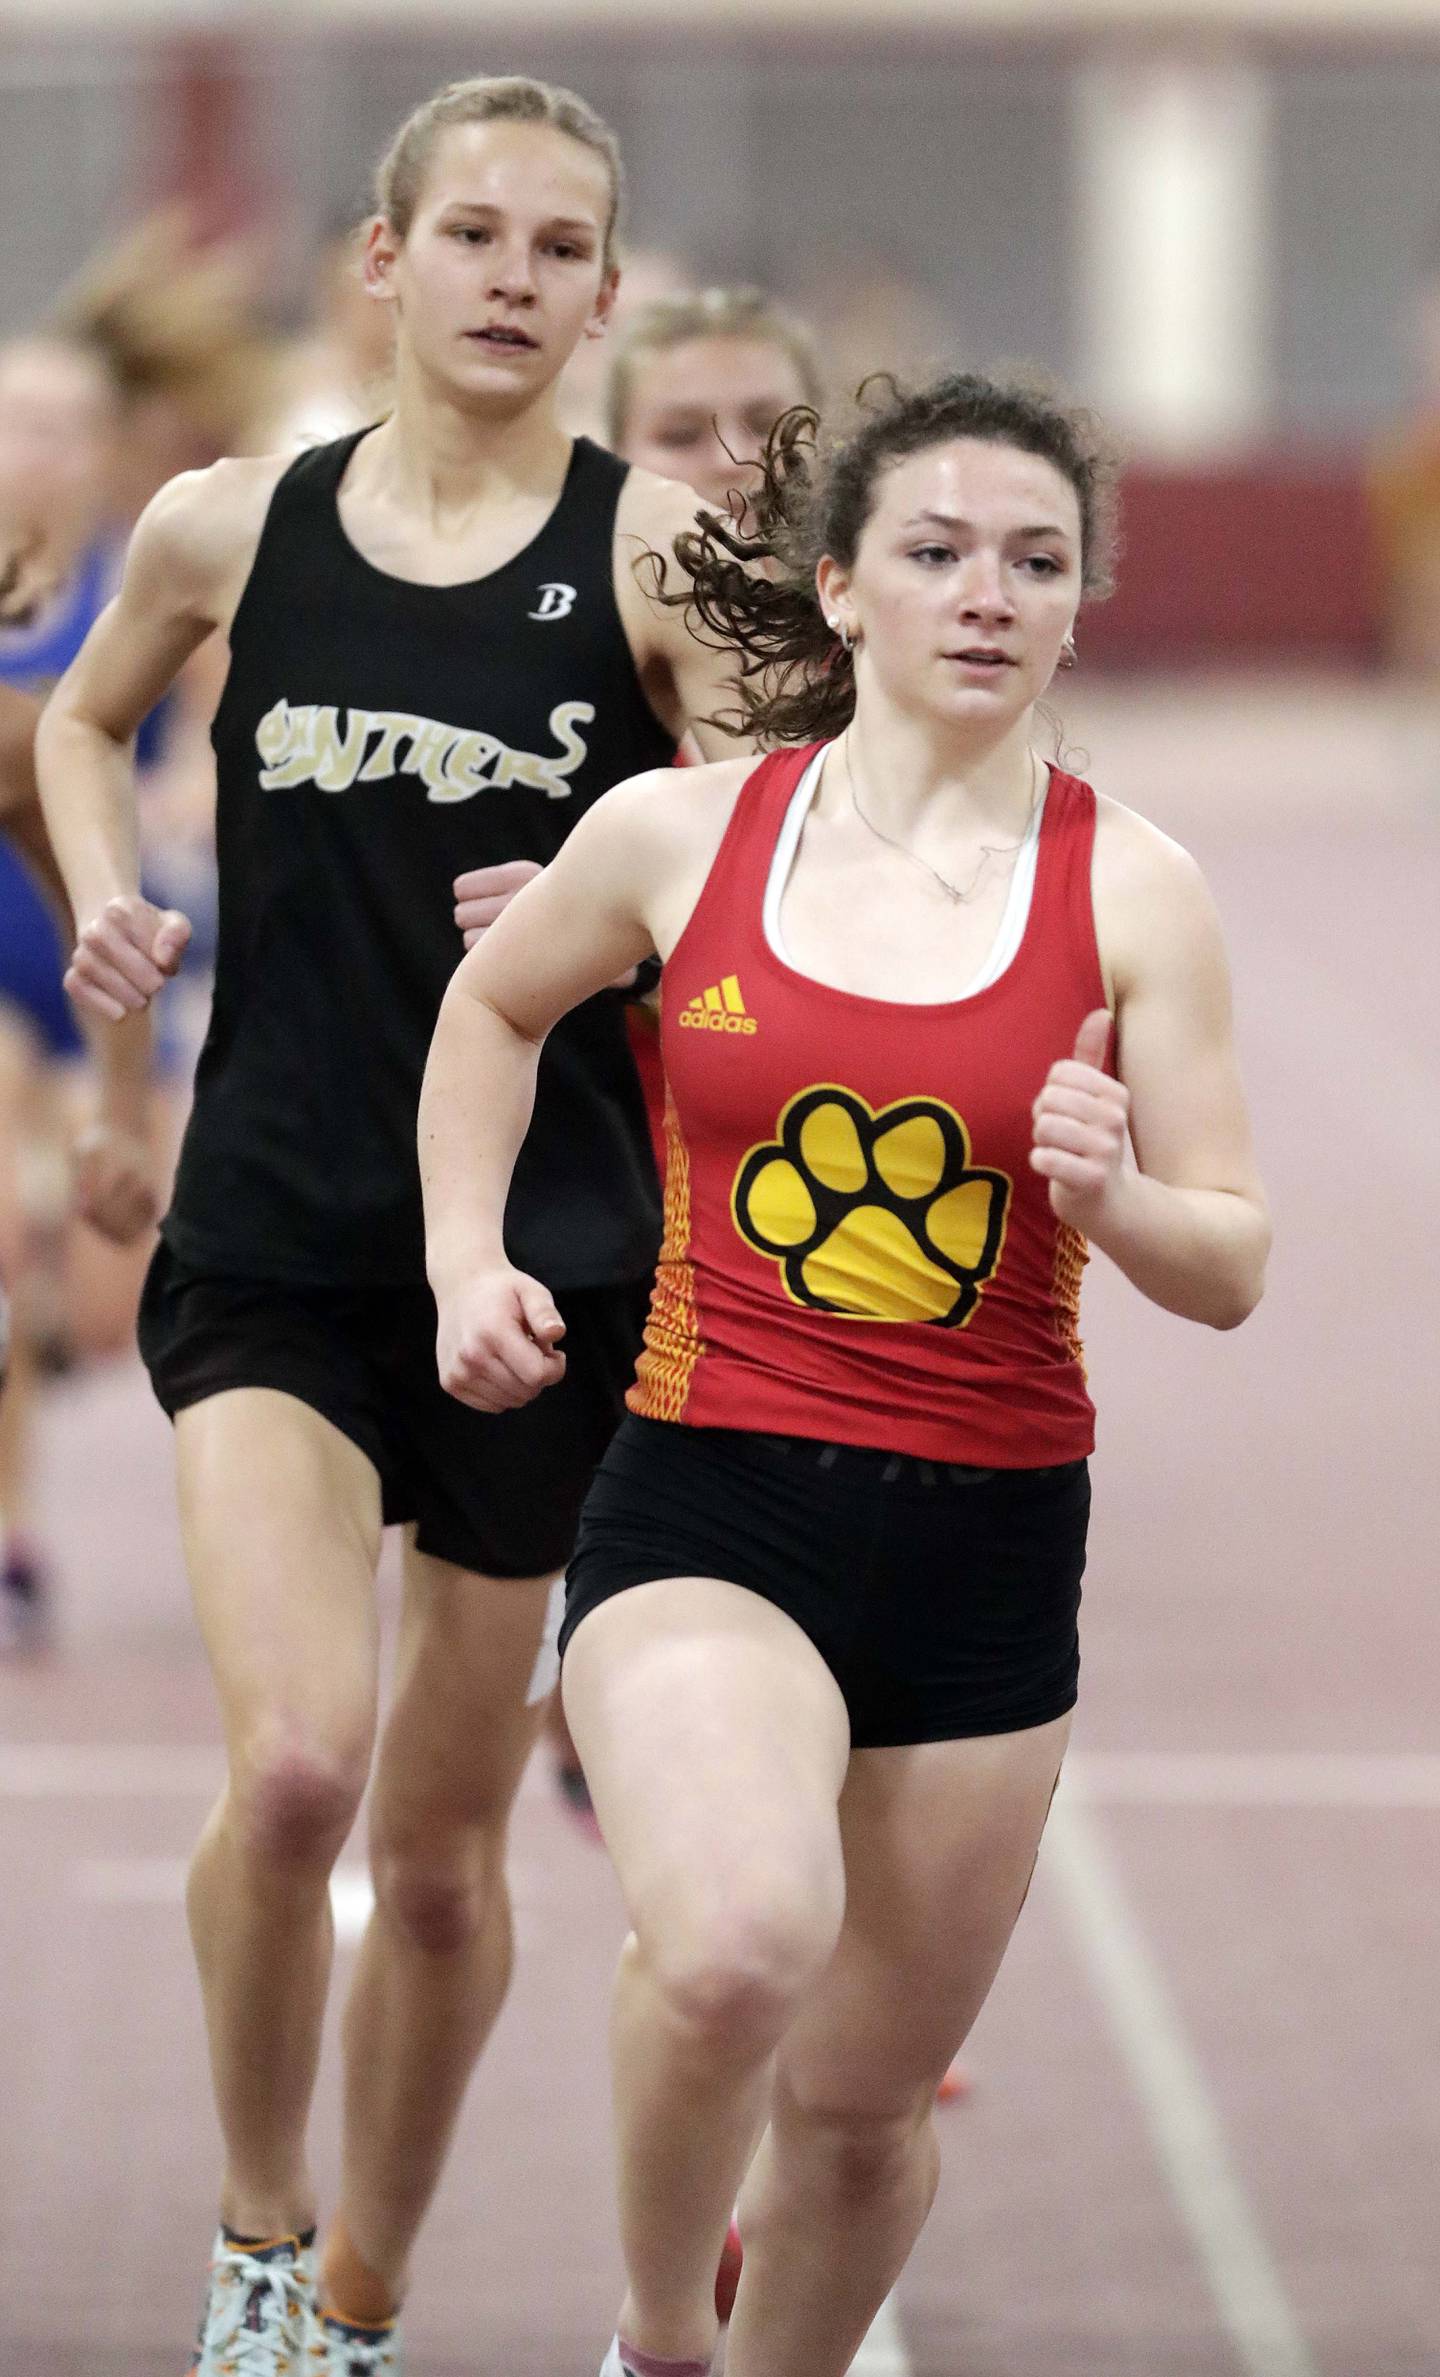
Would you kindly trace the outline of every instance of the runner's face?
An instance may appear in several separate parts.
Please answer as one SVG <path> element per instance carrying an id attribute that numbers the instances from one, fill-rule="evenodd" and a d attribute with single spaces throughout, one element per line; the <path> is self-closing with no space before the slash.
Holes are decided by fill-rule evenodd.
<path id="1" fill-rule="evenodd" d="M 603 321 L 613 301 L 615 275 L 607 273 L 603 255 L 611 195 L 604 161 L 579 141 L 546 125 L 499 123 L 452 127 L 439 140 L 420 191 L 409 234 L 402 244 L 384 222 L 372 226 L 366 258 L 367 285 L 395 303 L 401 352 L 408 349 L 422 370 L 483 410 L 519 411 L 552 383 L 586 329 Z"/>
<path id="2" fill-rule="evenodd" d="M 732 489 L 750 490 L 758 483 L 758 458 L 778 417 L 807 398 L 797 367 L 786 350 L 762 338 L 729 335 L 698 337 L 639 359 L 621 445 L 626 460 L 690 485 L 710 506 L 723 511 Z"/>
<path id="3" fill-rule="evenodd" d="M 38 342 L 13 345 L 0 359 L 0 520 L 11 529 L 60 541 L 90 533 L 106 507 L 118 409 L 101 365 L 75 350 Z"/>
<path id="4" fill-rule="evenodd" d="M 1005 730 L 1045 691 L 1073 624 L 1081 593 L 1081 526 L 1078 496 L 1064 474 L 1046 459 L 999 443 L 961 438 L 928 448 L 886 469 L 874 490 L 874 507 L 861 536 L 852 572 L 822 561 L 819 584 L 826 611 L 860 630 L 864 656 L 856 671 L 859 684 L 871 669 L 897 706 L 940 723 Z"/>

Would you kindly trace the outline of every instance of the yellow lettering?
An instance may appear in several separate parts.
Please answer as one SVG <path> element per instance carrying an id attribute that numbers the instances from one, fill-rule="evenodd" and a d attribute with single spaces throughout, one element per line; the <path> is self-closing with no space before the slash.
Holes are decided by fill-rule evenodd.
<path id="1" fill-rule="evenodd" d="M 560 749 L 548 754 L 513 750 L 488 732 L 464 730 L 411 713 L 342 710 L 336 705 L 292 705 L 282 696 L 256 727 L 256 749 L 262 764 L 260 780 L 267 789 L 313 781 L 326 792 L 346 791 L 357 782 L 379 782 L 403 773 L 420 777 L 432 802 L 448 803 L 471 798 L 484 789 L 524 784 L 553 800 L 571 793 L 568 779 L 587 757 L 587 745 L 576 729 L 596 717 L 593 705 L 581 702 L 558 703 L 548 721 Z"/>
<path id="2" fill-rule="evenodd" d="M 438 802 L 452 802 L 470 798 L 492 780 L 484 772 L 491 767 L 501 747 L 492 736 L 478 731 L 460 735 L 452 746 L 446 760 L 443 785 L 430 791 L 430 800 Z"/>
<path id="3" fill-rule="evenodd" d="M 314 712 L 307 706 L 292 708 L 282 698 L 257 727 L 257 749 L 268 764 L 261 770 L 260 781 L 265 788 L 287 787 L 307 780 L 311 772 L 310 735 Z"/>
<path id="4" fill-rule="evenodd" d="M 457 732 L 454 728 L 432 721 L 421 721 L 404 764 L 405 773 L 419 776 L 425 784 L 430 798 L 443 797 L 444 771 L 447 755 Z"/>
<path id="5" fill-rule="evenodd" d="M 562 756 L 551 764 L 551 772 L 558 781 L 550 788 L 552 797 L 563 797 L 570 789 L 564 781 L 585 761 L 588 746 L 574 730 L 577 726 L 593 723 L 596 713 L 592 703 L 570 702 L 557 705 L 550 715 L 549 729 L 562 746 Z"/>
<path id="6" fill-rule="evenodd" d="M 393 776 L 397 771 L 397 749 L 402 739 L 416 735 L 426 722 L 413 714 L 388 713 L 366 713 L 368 731 L 380 733 L 380 740 L 361 771 L 358 780 L 362 782 L 379 781 Z"/>
<path id="7" fill-rule="evenodd" d="M 310 772 L 318 787 L 327 792 L 339 792 L 352 788 L 359 771 L 370 729 L 370 718 L 364 711 L 350 711 L 345 736 L 339 734 L 339 714 L 336 707 L 327 705 L 313 711 L 310 740 Z"/>

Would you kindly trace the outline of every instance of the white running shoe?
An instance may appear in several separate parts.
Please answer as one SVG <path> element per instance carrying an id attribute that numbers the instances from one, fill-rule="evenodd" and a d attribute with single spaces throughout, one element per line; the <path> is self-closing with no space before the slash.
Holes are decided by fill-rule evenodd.
<path id="1" fill-rule="evenodd" d="M 232 2244 L 221 2231 L 213 2249 L 205 2309 L 190 2377 L 305 2377 L 313 2303 L 313 2274 L 310 2250 L 292 2236 L 256 2248 Z"/>
<path id="2" fill-rule="evenodd" d="M 613 2339 L 598 2377 L 635 2377 L 635 2373 L 622 2355 L 620 2340 L 618 2335 Z M 673 2364 L 684 2369 L 699 2368 L 699 2364 Z"/>
<path id="3" fill-rule="evenodd" d="M 402 2363 L 398 2326 L 393 2322 L 380 2328 L 359 2326 L 317 2309 L 314 2320 L 310 2362 L 310 2377 L 401 2377 Z"/>

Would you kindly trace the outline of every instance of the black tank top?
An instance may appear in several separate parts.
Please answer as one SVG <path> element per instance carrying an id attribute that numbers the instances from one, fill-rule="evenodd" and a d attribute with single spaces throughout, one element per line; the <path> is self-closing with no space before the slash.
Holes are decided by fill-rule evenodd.
<path id="1" fill-rule="evenodd" d="M 619 779 L 672 760 L 675 746 L 645 701 L 614 598 L 612 530 L 626 466 L 585 439 L 576 441 L 560 500 L 533 543 L 493 575 L 455 587 L 434 588 L 384 574 L 358 554 L 341 527 L 336 494 L 359 435 L 304 453 L 278 482 L 231 634 L 231 666 L 212 732 L 218 767 L 219 935 L 213 1010 L 165 1237 L 181 1261 L 214 1273 L 321 1284 L 423 1280 L 423 1233 L 415 1137 L 419 1087 L 438 1008 L 463 946 L 453 920 L 453 877 L 470 868 L 521 857 L 549 862 L 582 812 Z M 617 993 L 603 993 L 558 1024 L 541 1055 L 534 1120 L 518 1164 L 505 1230 L 512 1259 L 556 1287 L 610 1284 L 643 1276 L 657 1251 L 658 1196 L 642 1098 Z"/>

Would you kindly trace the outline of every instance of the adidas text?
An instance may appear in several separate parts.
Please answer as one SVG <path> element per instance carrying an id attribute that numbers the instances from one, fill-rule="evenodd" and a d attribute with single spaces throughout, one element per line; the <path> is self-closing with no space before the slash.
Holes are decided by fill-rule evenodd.
<path id="1" fill-rule="evenodd" d="M 678 1021 L 682 1027 L 736 1034 L 754 1035 L 758 1028 L 756 1019 L 748 1014 L 742 1015 L 687 1007 L 681 1010 Z"/>

